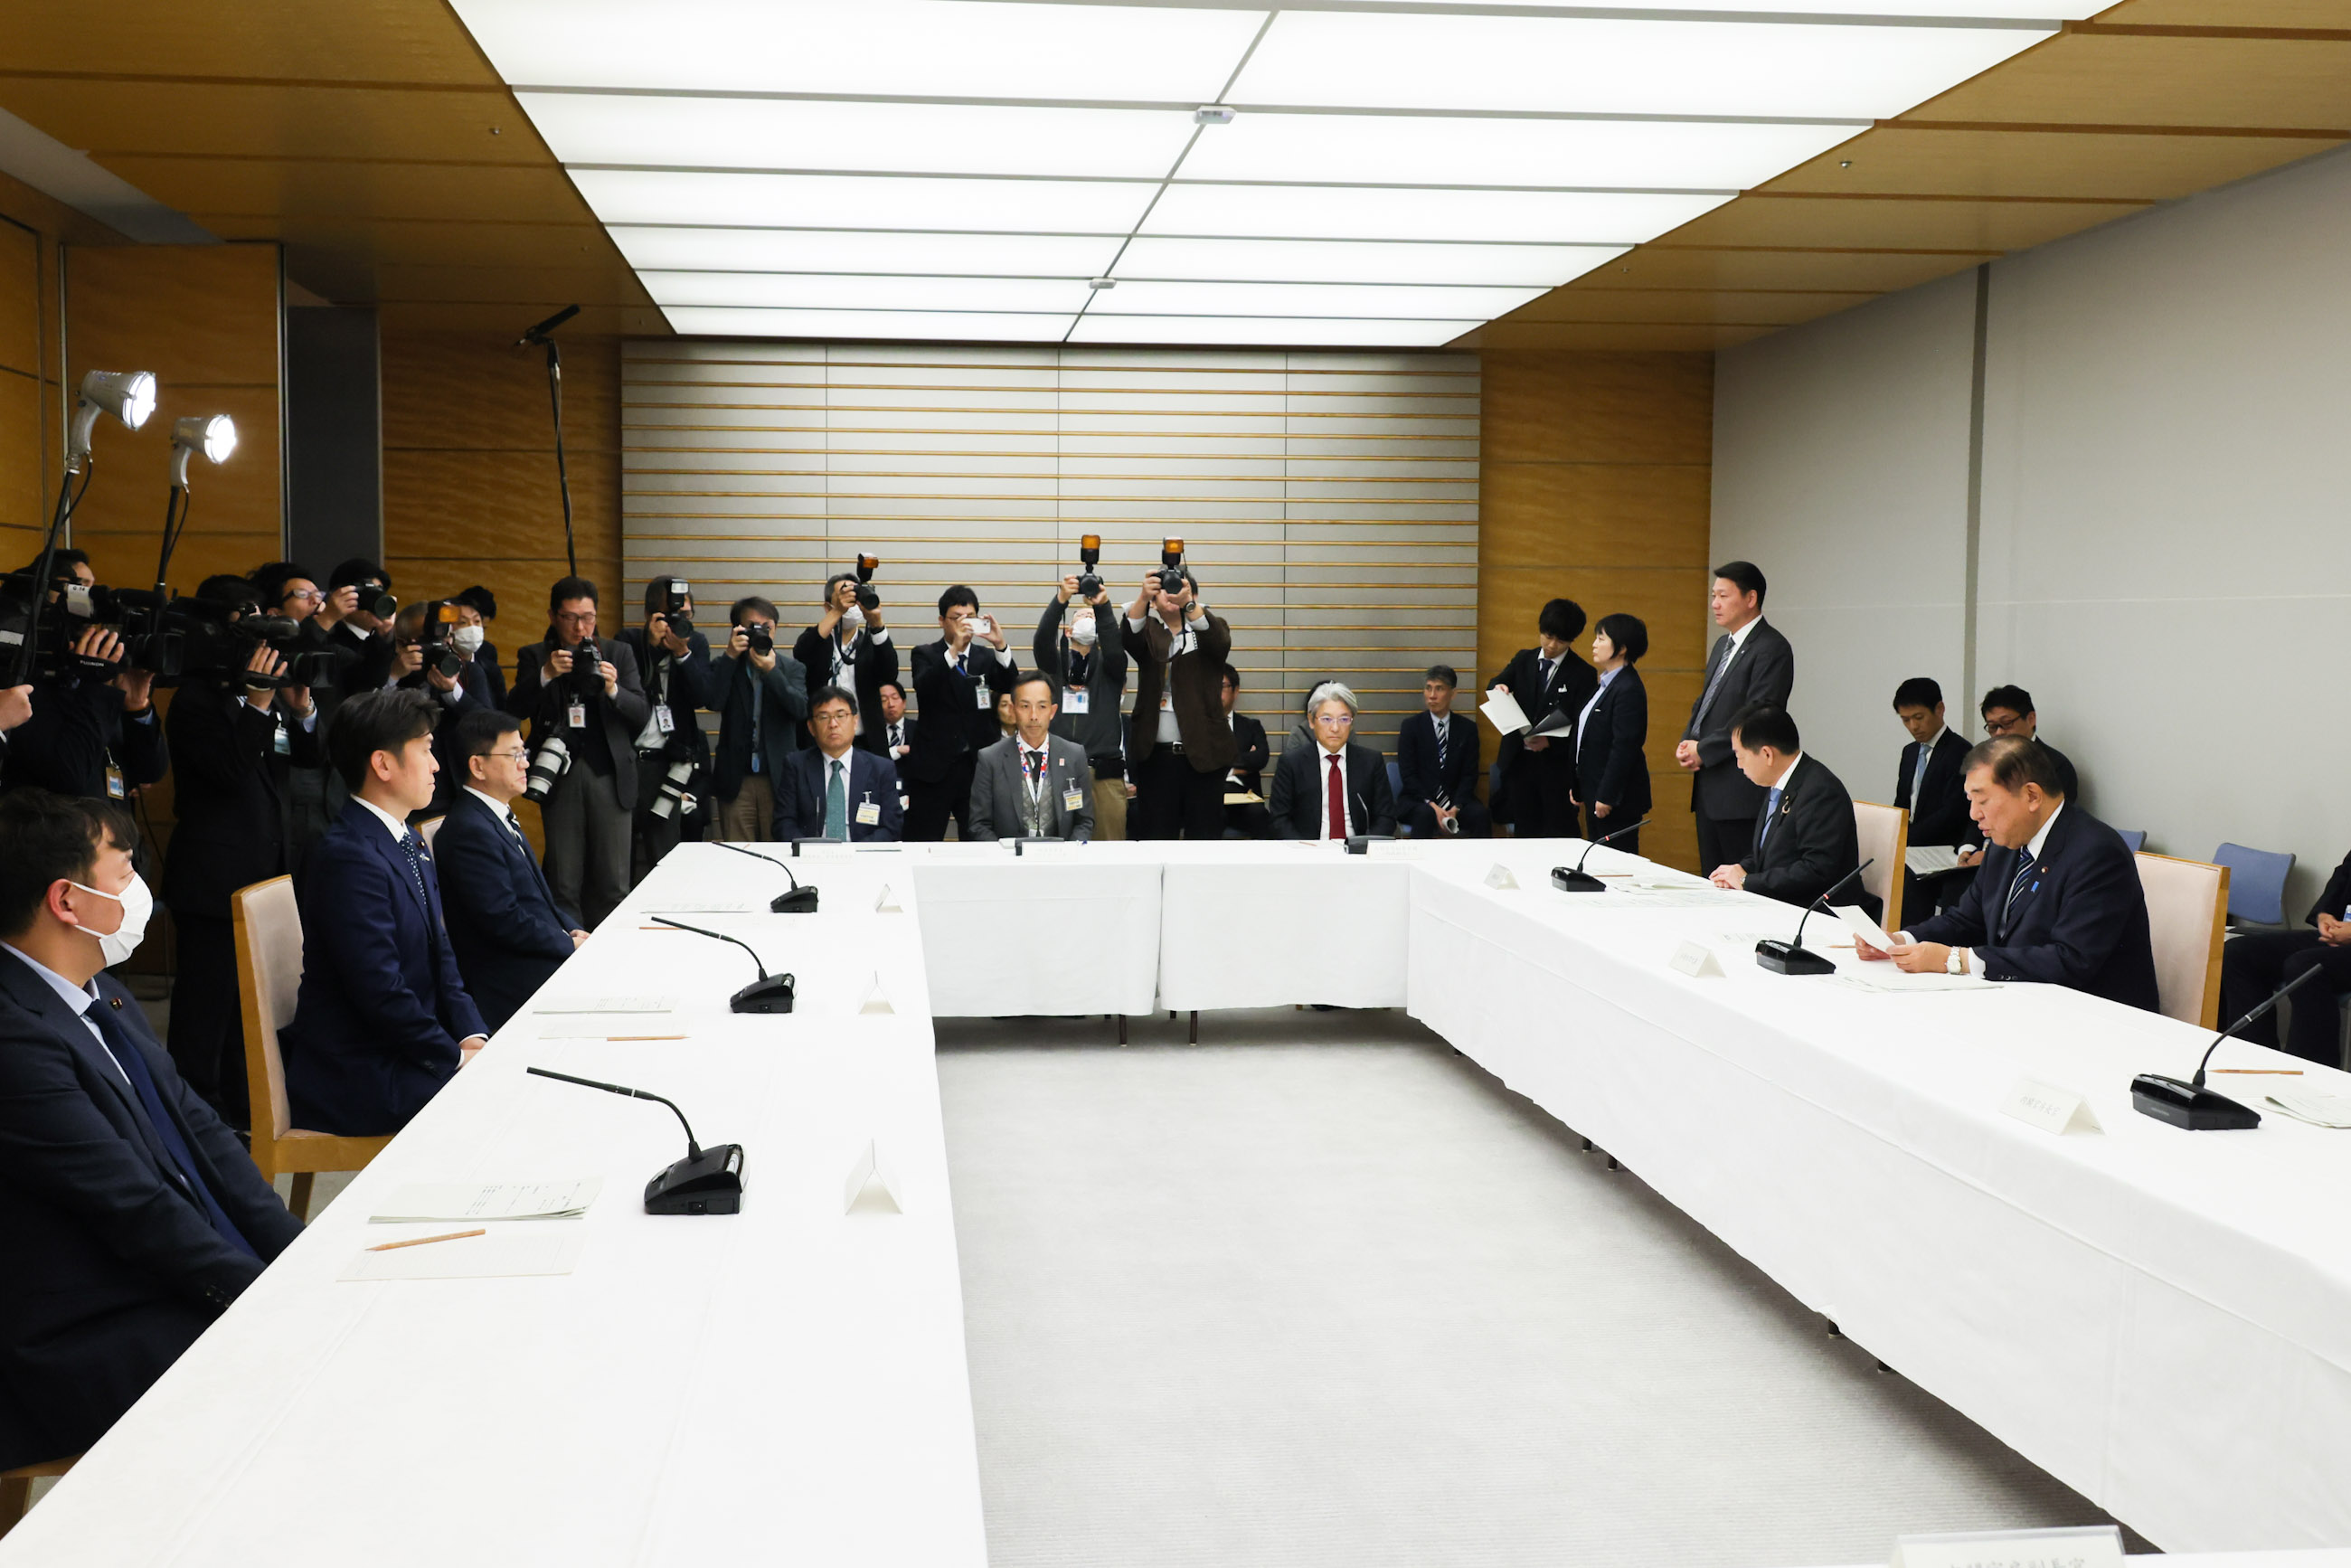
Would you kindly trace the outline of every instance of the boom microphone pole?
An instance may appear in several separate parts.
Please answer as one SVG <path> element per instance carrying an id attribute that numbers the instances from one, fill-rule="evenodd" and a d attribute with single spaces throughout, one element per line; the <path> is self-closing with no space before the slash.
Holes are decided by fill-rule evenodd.
<path id="1" fill-rule="evenodd" d="M 579 313 L 580 308 L 575 303 L 528 329 L 516 343 L 517 349 L 543 344 L 546 350 L 557 462 L 565 534 L 568 569 L 571 576 L 579 575 L 563 435 L 559 348 L 552 332 Z"/>

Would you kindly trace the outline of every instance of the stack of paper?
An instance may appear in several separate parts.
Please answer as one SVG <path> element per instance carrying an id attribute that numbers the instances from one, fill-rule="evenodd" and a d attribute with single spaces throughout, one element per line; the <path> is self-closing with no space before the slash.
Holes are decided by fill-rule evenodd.
<path id="1" fill-rule="evenodd" d="M 531 1009 L 537 1015 L 586 1013 L 664 1013 L 673 1010 L 674 998 L 658 995 L 582 995 L 567 997 L 537 998 Z"/>
<path id="2" fill-rule="evenodd" d="M 1949 846 L 1911 846 L 1905 850 L 1905 867 L 1914 875 L 1924 877 L 1940 874 L 1957 869 L 1958 850 Z"/>
<path id="3" fill-rule="evenodd" d="M 2265 1097 L 2269 1103 L 2288 1115 L 2317 1126 L 2333 1129 L 2351 1129 L 2351 1097 L 2321 1090 L 2303 1088 L 2283 1088 L 2269 1091 Z"/>
<path id="4" fill-rule="evenodd" d="M 1531 724 L 1520 706 L 1508 691 L 1497 688 L 1493 695 L 1480 704 L 1480 710 L 1505 736 L 1530 729 Z"/>
<path id="5" fill-rule="evenodd" d="M 601 1177 L 590 1176 L 553 1181 L 406 1185 L 392 1193 L 381 1211 L 370 1216 L 374 1223 L 575 1218 L 585 1213 L 601 1191 Z"/>

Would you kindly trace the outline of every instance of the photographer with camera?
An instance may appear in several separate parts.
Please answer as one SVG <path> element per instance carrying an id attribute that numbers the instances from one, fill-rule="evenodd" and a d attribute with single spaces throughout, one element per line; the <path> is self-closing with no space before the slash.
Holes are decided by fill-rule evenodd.
<path id="1" fill-rule="evenodd" d="M 454 741 L 456 721 L 464 715 L 493 706 L 491 696 L 480 688 L 478 668 L 453 639 L 463 624 L 463 612 L 451 600 L 402 605 L 392 622 L 392 659 L 389 673 L 395 689 L 422 691 L 436 704 L 441 716 L 434 733 L 433 750 L 438 768 L 433 799 L 419 819 L 445 814 L 464 779 L 464 764 Z"/>
<path id="2" fill-rule="evenodd" d="M 767 599 L 750 595 L 730 606 L 730 632 L 724 652 L 727 666 L 714 669 L 722 723 L 712 772 L 719 837 L 731 841 L 765 841 L 773 838 L 776 806 L 775 778 L 797 748 L 810 698 L 806 670 L 795 657 L 776 652 L 777 607 Z"/>
<path id="3" fill-rule="evenodd" d="M 1199 602 L 1196 578 L 1181 561 L 1182 541 L 1171 539 L 1164 545 L 1161 568 L 1146 573 L 1137 598 L 1127 609 L 1125 632 L 1139 673 L 1128 740 L 1128 760 L 1137 789 L 1131 838 L 1220 840 L 1223 831 L 1226 777 L 1239 751 L 1222 704 L 1221 679 L 1231 649 L 1230 627 Z"/>
<path id="4" fill-rule="evenodd" d="M 905 836 L 911 841 L 943 841 L 950 815 L 956 821 L 961 841 L 976 837 L 969 802 L 977 753 L 1002 738 L 996 710 L 998 697 L 1008 694 L 1019 671 L 994 620 L 980 615 L 977 597 L 968 586 L 954 585 L 937 601 L 942 640 L 917 645 L 912 653 L 913 677 L 921 716 L 905 771 L 910 797 Z"/>
<path id="5" fill-rule="evenodd" d="M 823 612 L 817 622 L 800 633 L 792 651 L 813 690 L 831 685 L 852 691 L 857 698 L 855 747 L 879 754 L 887 748 L 879 723 L 868 721 L 881 713 L 880 685 L 899 678 L 899 657 L 883 624 L 879 594 L 870 580 L 881 563 L 876 557 L 860 555 L 855 570 L 833 574 L 826 583 Z"/>
<path id="6" fill-rule="evenodd" d="M 171 705 L 165 726 L 173 755 L 175 826 L 169 841 L 161 889 L 177 936 L 177 965 L 168 1025 L 168 1047 L 183 1079 L 235 1128 L 248 1125 L 245 1049 L 229 897 L 236 889 L 287 873 L 292 770 L 321 764 L 318 707 L 308 687 L 288 683 L 290 637 L 280 647 L 256 635 L 223 639 L 224 658 L 198 647 Z M 194 598 L 229 631 L 261 612 L 248 580 L 217 575 L 201 584 Z"/>
<path id="7" fill-rule="evenodd" d="M 294 651 L 334 653 L 339 668 L 343 663 L 317 616 L 329 601 L 313 572 L 299 562 L 281 560 L 260 567 L 251 577 L 255 597 L 264 613 L 291 618 L 300 625 Z M 287 774 L 288 814 L 287 870 L 298 878 L 307 852 L 323 835 L 346 800 L 340 782 L 326 765 L 322 749 L 315 765 L 297 762 Z M 319 725 L 327 721 L 342 693 L 331 679 L 309 688 Z"/>
<path id="8" fill-rule="evenodd" d="M 1083 747 L 1090 761 L 1094 835 L 1108 841 L 1125 838 L 1127 806 L 1122 739 L 1122 706 L 1128 666 L 1123 628 L 1102 579 L 1097 574 L 1099 536 L 1086 536 L 1081 549 L 1082 573 L 1064 575 L 1038 623 L 1032 645 L 1035 667 L 1054 683 L 1059 710 L 1051 723 L 1051 733 Z"/>
<path id="9" fill-rule="evenodd" d="M 467 684 L 497 707 L 504 708 L 507 689 L 501 658 L 496 644 L 487 639 L 487 622 L 497 617 L 496 598 L 488 588 L 477 584 L 461 591 L 450 601 L 460 608 L 464 618 L 460 627 L 453 635 L 453 642 L 483 673 L 479 685 L 469 680 Z"/>
<path id="10" fill-rule="evenodd" d="M 339 564 L 329 576 L 324 595 L 313 618 L 325 646 L 340 654 L 337 687 L 343 694 L 378 689 L 392 683 L 392 622 L 397 607 L 390 574 L 376 562 L 354 557 Z"/>
<path id="11" fill-rule="evenodd" d="M 47 622 L 63 606 L 65 587 L 95 588 L 96 580 L 85 552 L 70 548 L 55 550 L 45 621 L 65 637 L 65 658 L 46 674 L 37 664 L 26 697 L 31 712 L 9 735 L 5 787 L 37 787 L 68 796 L 120 800 L 162 778 L 169 761 L 163 729 L 151 697 L 155 674 L 127 661 L 122 639 L 117 631 L 91 622 L 69 632 L 66 624 Z M 38 558 L 21 570 L 26 580 L 38 575 Z"/>
<path id="12" fill-rule="evenodd" d="M 710 706 L 716 684 L 707 638 L 693 626 L 694 603 L 689 582 L 671 575 L 649 579 L 644 592 L 645 623 L 622 630 L 621 637 L 637 661 L 650 705 L 649 719 L 635 738 L 639 788 L 633 803 L 634 880 L 640 880 L 682 840 L 700 840 L 708 813 L 703 806 L 709 769 L 708 744 L 695 714 Z"/>
<path id="13" fill-rule="evenodd" d="M 633 655 L 624 643 L 597 638 L 598 592 L 592 581 L 568 576 L 553 584 L 549 596 L 550 624 L 546 638 L 520 651 L 506 711 L 530 721 L 533 782 L 528 794 L 541 806 L 547 877 L 559 904 L 579 913 L 591 931 L 628 894 L 631 870 L 631 821 L 638 786 L 635 739 L 650 717 L 650 705 L 640 685 Z"/>

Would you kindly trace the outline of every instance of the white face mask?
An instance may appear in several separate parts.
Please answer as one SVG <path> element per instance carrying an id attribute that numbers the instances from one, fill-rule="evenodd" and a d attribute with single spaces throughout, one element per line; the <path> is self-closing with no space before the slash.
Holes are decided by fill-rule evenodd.
<path id="1" fill-rule="evenodd" d="M 120 904 L 123 916 L 116 931 L 110 933 L 90 933 L 100 944 L 104 964 L 110 967 L 126 961 L 141 943 L 153 909 L 152 895 L 141 878 L 135 876 L 120 894 L 109 894 L 69 880 L 69 885 L 86 893 Z"/>
<path id="2" fill-rule="evenodd" d="M 462 625 L 451 632 L 450 640 L 453 646 L 470 657 L 478 652 L 486 640 L 483 627 L 470 625 Z"/>
<path id="3" fill-rule="evenodd" d="M 1071 623 L 1069 633 L 1071 641 L 1081 646 L 1091 646 L 1095 643 L 1097 634 L 1095 619 L 1090 615 L 1075 619 Z"/>

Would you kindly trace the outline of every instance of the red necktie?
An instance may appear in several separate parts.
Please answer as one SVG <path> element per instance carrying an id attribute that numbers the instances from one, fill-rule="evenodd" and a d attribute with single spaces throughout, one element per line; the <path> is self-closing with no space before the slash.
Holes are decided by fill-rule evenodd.
<path id="1" fill-rule="evenodd" d="M 1327 793 L 1328 838 L 1343 840 L 1346 836 L 1346 821 L 1341 762 L 1343 754 L 1326 754 L 1326 760 L 1329 766 Z"/>

